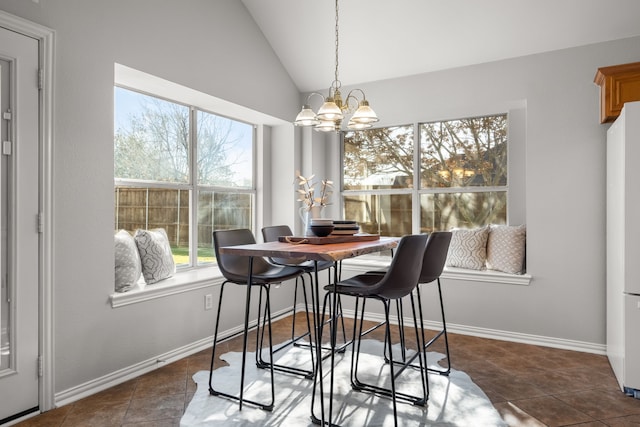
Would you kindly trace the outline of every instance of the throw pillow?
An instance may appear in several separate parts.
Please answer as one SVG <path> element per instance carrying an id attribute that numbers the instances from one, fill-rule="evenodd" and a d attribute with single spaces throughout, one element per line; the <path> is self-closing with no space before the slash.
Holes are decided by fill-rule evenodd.
<path id="1" fill-rule="evenodd" d="M 487 245 L 487 268 L 513 274 L 521 274 L 524 269 L 526 234 L 526 227 L 523 225 L 518 226 L 496 225 L 491 225 Z"/>
<path id="2" fill-rule="evenodd" d="M 165 229 L 158 229 L 146 230 L 138 229 L 134 236 L 140 256 L 142 265 L 142 273 L 147 284 L 152 284 L 170 277 L 175 273 L 175 265 L 168 238 Z"/>
<path id="3" fill-rule="evenodd" d="M 452 236 L 447 257 L 446 266 L 478 270 L 484 269 L 486 260 L 486 248 L 489 231 L 489 226 L 473 229 L 451 229 Z"/>
<path id="4" fill-rule="evenodd" d="M 115 251 L 115 292 L 126 292 L 135 286 L 141 274 L 141 263 L 137 247 L 133 237 L 127 230 L 120 230 L 114 235 Z"/>

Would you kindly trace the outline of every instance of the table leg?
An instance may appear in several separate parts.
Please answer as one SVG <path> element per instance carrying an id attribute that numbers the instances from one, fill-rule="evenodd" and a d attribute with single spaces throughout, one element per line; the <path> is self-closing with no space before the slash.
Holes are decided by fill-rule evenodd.
<path id="1" fill-rule="evenodd" d="M 245 377 L 246 357 L 248 337 L 248 327 L 250 308 L 251 293 L 253 262 L 253 257 L 249 257 L 249 267 L 247 285 L 245 310 L 244 329 L 245 332 L 243 340 L 242 366 L 241 371 L 241 379 L 239 399 L 239 410 L 242 411 L 243 401 L 244 381 Z M 258 320 L 259 323 L 259 317 Z"/>
<path id="2" fill-rule="evenodd" d="M 332 422 L 334 373 L 335 355 L 337 344 L 337 295 L 335 292 L 330 295 L 331 299 L 330 318 L 330 358 L 331 362 L 330 369 L 330 383 L 328 421 L 325 421 L 324 400 L 323 379 L 322 360 L 323 362 L 322 349 L 323 326 L 324 322 L 320 305 L 319 287 L 317 267 L 316 261 L 315 278 L 316 285 L 314 289 L 316 304 L 313 305 L 316 312 L 314 316 L 316 331 L 316 346 L 317 368 L 313 388 L 311 406 L 311 420 L 315 424 L 339 427 Z M 320 418 L 316 417 L 314 411 L 314 407 L 316 388 L 318 381 L 320 390 L 320 404 L 321 414 Z M 337 264 L 334 268 L 334 283 L 337 283 L 339 275 Z"/>
<path id="3" fill-rule="evenodd" d="M 322 320 L 322 312 L 320 300 L 318 266 L 318 262 L 314 261 L 314 285 L 312 289 L 312 303 L 314 311 L 315 347 L 316 345 L 316 369 L 313 386 L 311 404 L 311 421 L 315 424 L 325 425 L 324 410 L 323 376 L 322 361 L 322 339 L 324 318 Z M 320 409 L 321 413 L 320 418 L 316 417 L 314 411 L 316 392 L 316 387 L 319 383 L 320 392 Z"/>
<path id="4" fill-rule="evenodd" d="M 331 297 L 332 306 L 330 314 L 330 340 L 331 362 L 329 404 L 329 425 L 331 425 L 333 402 L 334 369 L 337 340 L 338 319 L 337 312 L 337 294 L 333 290 Z M 338 282 L 338 278 L 337 267 L 334 270 L 334 284 Z"/>

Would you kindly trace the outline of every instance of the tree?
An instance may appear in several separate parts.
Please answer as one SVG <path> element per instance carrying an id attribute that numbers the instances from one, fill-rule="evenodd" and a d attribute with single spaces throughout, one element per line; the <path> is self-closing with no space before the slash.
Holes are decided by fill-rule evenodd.
<path id="1" fill-rule="evenodd" d="M 190 111 L 188 107 L 145 95 L 139 95 L 139 107 L 128 118 L 127 122 L 116 130 L 114 151 L 115 161 L 115 178 L 180 183 L 190 183 L 189 159 L 190 135 Z M 233 121 L 211 114 L 199 111 L 197 115 L 197 142 L 198 146 L 197 161 L 198 183 L 208 185 L 233 185 L 234 174 L 232 168 L 238 161 L 237 155 L 230 154 L 240 137 L 232 131 Z"/>
<path id="2" fill-rule="evenodd" d="M 131 231 L 136 228 L 161 227 L 166 229 L 173 246 L 187 246 L 190 241 L 191 208 L 197 209 L 197 225 L 204 230 L 196 239 L 200 246 L 211 247 L 211 227 L 214 215 L 238 217 L 235 221 L 243 221 L 252 214 L 237 207 L 251 199 L 250 195 L 238 196 L 234 188 L 251 186 L 252 166 L 246 159 L 252 160 L 252 126 L 183 105 L 116 87 L 116 129 L 114 137 L 114 176 L 119 181 L 116 187 L 116 228 L 125 227 Z M 130 111 L 126 117 L 120 119 L 124 111 Z M 192 149 L 194 142 L 197 150 Z"/>
<path id="3" fill-rule="evenodd" d="M 502 223 L 506 218 L 507 151 L 507 115 L 502 115 L 488 116 L 420 124 L 419 169 L 419 189 L 424 190 L 420 195 L 422 231 L 450 228 L 454 226 L 470 227 L 492 223 Z M 403 189 L 414 187 L 415 160 L 414 125 L 345 132 L 344 138 L 344 190 L 349 191 Z M 397 206 L 404 201 L 397 198 L 390 201 L 388 221 L 395 227 L 409 216 L 411 208 L 399 210 Z M 371 199 L 371 210 L 385 209 L 381 206 L 374 205 L 375 197 L 369 193 L 358 197 Z M 391 193 L 387 192 L 380 193 L 380 198 Z M 352 195 L 348 195 L 349 200 L 356 200 Z M 408 194 L 400 190 L 399 195 Z"/>
<path id="4" fill-rule="evenodd" d="M 391 183 L 396 176 L 413 177 L 413 161 L 414 151 L 413 130 L 411 126 L 398 126 L 396 127 L 381 128 L 355 132 L 346 132 L 344 140 L 344 175 L 345 189 L 366 189 L 372 187 L 365 183 L 368 178 L 375 175 L 387 177 Z"/>

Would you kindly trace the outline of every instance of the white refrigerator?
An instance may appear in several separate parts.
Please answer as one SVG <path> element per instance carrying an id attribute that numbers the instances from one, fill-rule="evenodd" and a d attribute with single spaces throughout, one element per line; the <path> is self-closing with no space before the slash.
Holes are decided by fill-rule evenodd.
<path id="1" fill-rule="evenodd" d="M 624 105 L 622 112 L 607 132 L 606 215 L 606 236 L 607 326 L 606 333 L 608 358 L 620 386 L 625 393 L 640 399 L 640 102 L 631 102 Z"/>

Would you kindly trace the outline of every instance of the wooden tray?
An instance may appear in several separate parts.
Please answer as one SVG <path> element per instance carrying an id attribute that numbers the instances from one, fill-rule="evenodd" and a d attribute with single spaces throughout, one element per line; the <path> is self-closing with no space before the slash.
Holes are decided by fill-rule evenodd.
<path id="1" fill-rule="evenodd" d="M 354 235 L 340 235 L 321 237 L 311 236 L 307 237 L 293 236 L 281 236 L 278 238 L 280 242 L 294 243 L 306 243 L 318 245 L 336 243 L 370 241 L 379 240 L 380 236 L 377 234 L 356 234 Z"/>

